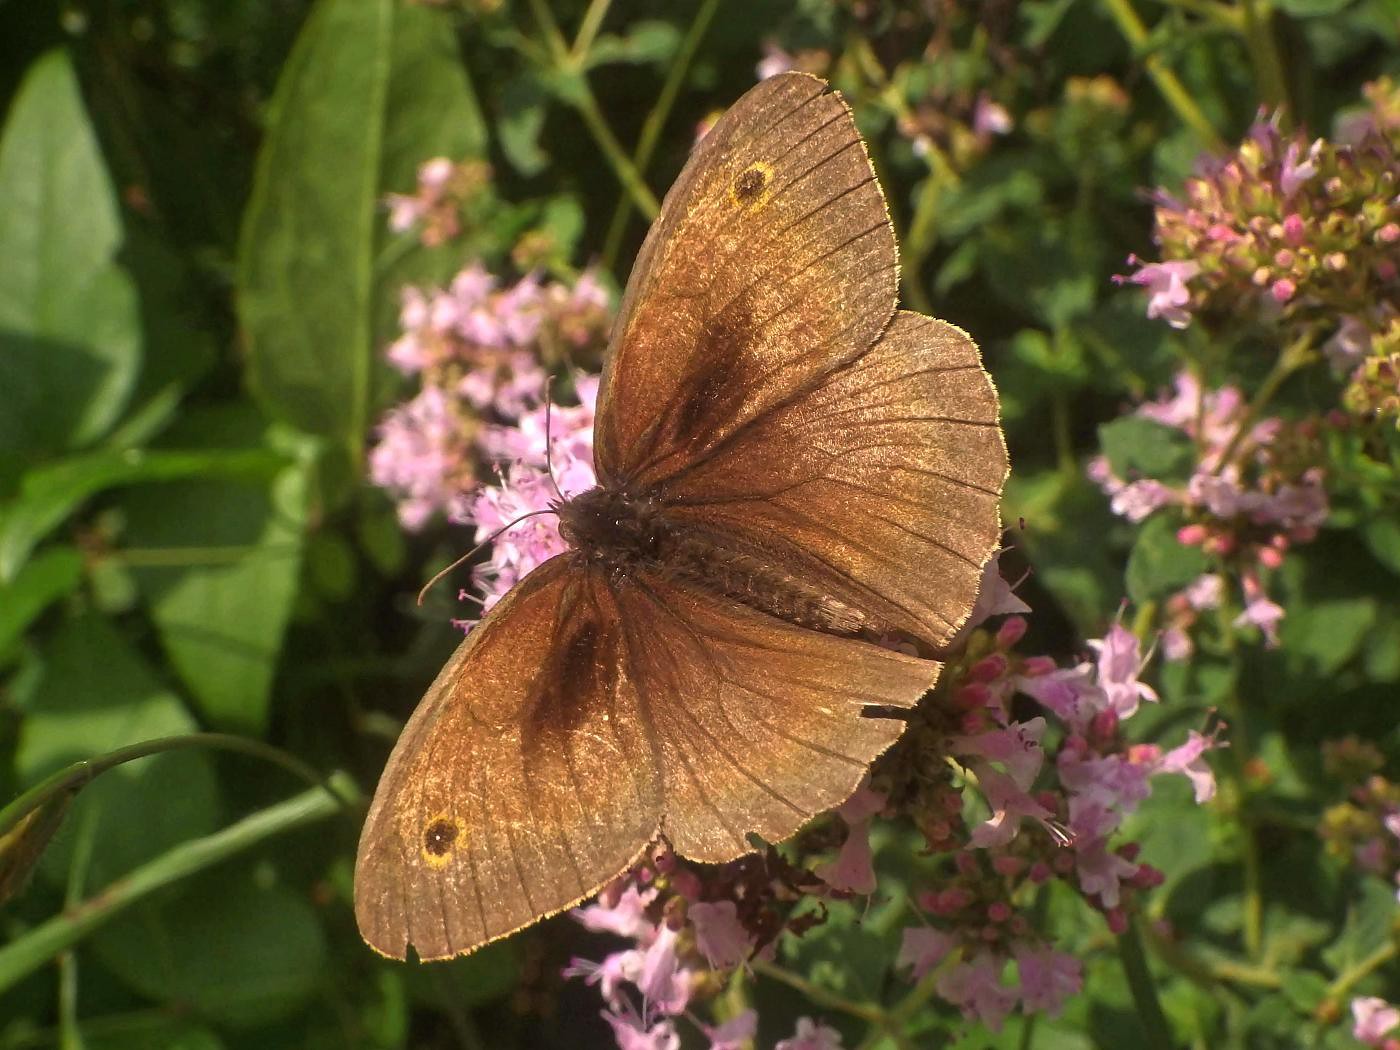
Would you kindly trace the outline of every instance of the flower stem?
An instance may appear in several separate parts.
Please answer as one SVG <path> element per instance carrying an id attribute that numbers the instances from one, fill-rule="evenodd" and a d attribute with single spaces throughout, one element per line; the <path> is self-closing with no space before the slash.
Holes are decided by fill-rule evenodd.
<path id="1" fill-rule="evenodd" d="M 590 50 L 610 6 L 611 0 L 592 0 L 582 19 L 571 50 L 571 58 L 576 65 L 582 63 Z"/>
<path id="2" fill-rule="evenodd" d="M 1229 465 L 1262 412 L 1288 378 L 1295 372 L 1311 363 L 1315 358 L 1312 348 L 1313 336 L 1310 331 L 1284 349 L 1247 406 L 1227 444 L 1221 453 L 1211 473 L 1218 474 Z"/>
<path id="3" fill-rule="evenodd" d="M 1338 1002 L 1349 993 L 1353 987 L 1376 970 L 1400 956 L 1400 944 L 1392 938 L 1365 958 L 1359 961 L 1337 976 L 1327 990 L 1326 997 Z"/>
<path id="4" fill-rule="evenodd" d="M 0 949 L 0 991 L 7 990 L 136 902 L 189 875 L 212 866 L 272 836 L 340 812 L 343 798 L 357 798 L 358 788 L 347 774 L 336 772 L 327 779 L 326 786 L 311 788 L 292 798 L 255 813 L 214 834 L 180 844 L 164 854 L 126 874 L 86 900 L 39 925 L 29 929 Z"/>
<path id="5" fill-rule="evenodd" d="M 14 799 L 0 810 L 0 837 L 16 827 L 25 816 L 59 796 L 79 790 L 98 775 L 118 765 L 160 753 L 194 747 L 205 747 L 233 751 L 258 757 L 280 766 L 311 785 L 323 785 L 323 779 L 319 773 L 290 753 L 254 739 L 224 733 L 194 733 L 139 742 L 91 759 L 82 760 L 57 771 Z M 355 798 L 356 792 L 346 798 Z"/>
<path id="6" fill-rule="evenodd" d="M 660 137 L 699 46 L 719 6 L 720 0 L 702 0 L 671 64 L 657 100 L 645 118 L 632 162 L 639 175 L 646 170 L 651 161 Z M 624 194 L 616 206 L 609 224 L 602 253 L 602 266 L 611 271 L 615 264 L 632 206 L 631 194 Z"/>
<path id="7" fill-rule="evenodd" d="M 1284 129 L 1288 127 L 1290 110 L 1287 85 L 1282 62 L 1272 24 L 1272 8 L 1269 0 L 1241 0 L 1242 32 L 1250 56 L 1261 101 L 1271 110 L 1277 110 L 1282 113 Z"/>
<path id="8" fill-rule="evenodd" d="M 650 219 L 660 211 L 658 202 L 620 145 L 599 108 L 586 78 L 581 69 L 582 57 L 571 53 L 545 0 L 531 0 L 531 9 L 543 35 L 556 73 L 562 77 L 568 88 L 560 93 L 579 114 L 621 184 L 642 212 Z"/>
<path id="9" fill-rule="evenodd" d="M 1171 1032 L 1158 1000 L 1155 982 L 1148 967 L 1138 928 L 1138 917 L 1130 916 L 1127 930 L 1117 938 L 1120 958 L 1146 1039 L 1147 1050 L 1172 1050 L 1173 1043 Z"/>
<path id="10" fill-rule="evenodd" d="M 1144 66 L 1165 100 L 1183 122 L 1197 133 L 1208 149 L 1214 152 L 1225 152 L 1225 143 L 1184 86 L 1159 55 L 1146 51 L 1142 56 Z M 1121 33 L 1135 51 L 1143 52 L 1148 43 L 1148 30 L 1128 0 L 1103 0 L 1110 15 L 1117 24 Z"/>
<path id="11" fill-rule="evenodd" d="M 802 994 L 816 1005 L 846 1013 L 872 1024 L 883 1026 L 887 1019 L 885 1012 L 878 1005 L 848 999 L 778 965 L 760 960 L 751 963 L 755 973 L 787 985 Z"/>

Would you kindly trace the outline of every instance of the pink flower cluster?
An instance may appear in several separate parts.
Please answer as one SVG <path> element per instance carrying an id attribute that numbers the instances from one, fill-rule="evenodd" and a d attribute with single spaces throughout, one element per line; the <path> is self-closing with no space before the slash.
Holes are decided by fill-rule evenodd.
<path id="1" fill-rule="evenodd" d="M 389 228 L 396 233 L 404 233 L 418 226 L 420 243 L 430 247 L 441 244 L 462 232 L 462 208 L 489 187 L 492 169 L 485 162 L 474 160 L 454 162 L 442 156 L 425 162 L 418 167 L 416 192 L 412 194 L 388 194 L 385 201 L 389 209 Z"/>
<path id="2" fill-rule="evenodd" d="M 608 294 L 591 274 L 586 273 L 571 287 L 530 275 L 505 288 L 478 263 L 458 273 L 446 289 L 405 288 L 400 319 L 403 333 L 388 349 L 387 358 L 400 372 L 420 379 L 419 393 L 382 418 L 369 459 L 371 480 L 394 495 L 403 526 L 419 530 L 435 513 L 455 511 L 461 518 L 464 502 L 478 476 L 482 458 L 520 462 L 534 432 L 521 427 L 538 425 L 539 466 L 543 466 L 543 411 L 547 375 L 542 364 L 599 343 L 610 321 Z M 577 431 L 574 416 L 561 409 L 560 426 Z M 492 418 L 515 425 L 509 432 L 482 422 Z M 591 404 L 586 411 L 591 441 Z M 579 459 L 560 450 L 566 462 Z"/>
<path id="3" fill-rule="evenodd" d="M 1353 999 L 1351 1005 L 1353 1020 L 1353 1036 L 1364 1045 L 1382 1050 L 1400 1050 L 1400 1009 L 1378 997 L 1369 996 Z"/>
<path id="4" fill-rule="evenodd" d="M 914 732 L 943 735 L 942 751 L 957 758 L 986 802 L 990 815 L 967 831 L 958 827 L 961 798 L 937 791 L 913 803 L 911 813 L 933 849 L 952 852 L 953 873 L 916 898 L 931 923 L 906 929 L 900 961 L 909 965 L 915 980 L 942 963 L 934 991 L 972 1017 L 996 1029 L 1018 1002 L 1024 1012 L 1056 1013 L 1082 981 L 1078 961 L 1050 945 L 1018 902 L 1027 898 L 1023 890 L 1057 878 L 1067 882 L 1105 915 L 1114 933 L 1126 930 L 1128 894 L 1160 883 L 1158 871 L 1137 861 L 1137 845 L 1111 843 L 1125 818 L 1150 794 L 1150 778 L 1169 772 L 1189 778 L 1198 803 L 1213 798 L 1216 783 L 1203 755 L 1216 744 L 1195 730 L 1175 749 L 1125 743 L 1120 726 L 1156 693 L 1139 678 L 1144 661 L 1137 639 L 1119 624 L 1091 645 L 1098 658 L 1062 669 L 1047 657 L 1021 657 L 1010 650 L 1025 632 L 1025 620 L 1013 615 L 993 634 L 975 632 L 964 655 L 950 669 L 951 726 L 934 719 Z M 1012 695 L 1018 693 L 1034 698 L 1062 725 L 1062 738 L 1047 770 L 1045 716 L 1018 722 L 1007 717 Z M 1034 837 L 1020 834 L 1027 820 L 1044 832 Z M 1017 971 L 1013 984 L 1002 979 L 1011 962 Z"/>
<path id="5" fill-rule="evenodd" d="M 1148 291 L 1147 314 L 1181 328 L 1200 315 L 1230 323 L 1255 320 L 1336 331 L 1329 350 L 1344 355 L 1363 353 L 1372 333 L 1383 331 L 1396 312 L 1393 306 L 1400 276 L 1400 132 L 1384 116 L 1398 96 L 1393 85 L 1379 81 L 1367 91 L 1373 108 L 1370 121 L 1352 124 L 1353 142 L 1340 144 L 1281 133 L 1276 122 L 1260 117 L 1234 154 L 1204 160 L 1179 197 L 1158 191 L 1154 237 L 1161 251 L 1161 261 L 1128 260 L 1137 269 L 1118 280 L 1140 285 Z"/>
<path id="6" fill-rule="evenodd" d="M 1174 484 L 1148 477 L 1126 479 L 1115 476 L 1106 457 L 1097 455 L 1089 464 L 1088 474 L 1110 497 L 1112 510 L 1135 523 L 1169 507 L 1186 519 L 1176 534 L 1180 543 L 1196 547 L 1231 567 L 1240 580 L 1243 610 L 1237 623 L 1260 628 L 1269 644 L 1277 644 L 1276 627 L 1284 611 L 1268 597 L 1263 584 L 1265 572 L 1278 569 L 1291 545 L 1311 541 L 1329 514 L 1329 502 L 1317 451 L 1305 446 L 1312 433 L 1308 424 L 1290 429 L 1277 417 L 1250 422 L 1242 392 L 1230 386 L 1208 391 L 1187 371 L 1176 378 L 1175 394 L 1140 405 L 1134 414 L 1179 431 L 1194 441 L 1198 460 L 1187 482 Z M 1193 649 L 1188 631 L 1201 611 L 1219 607 L 1224 599 L 1224 576 L 1206 573 L 1167 603 L 1172 622 L 1164 642 L 1168 659 L 1185 658 Z"/>
<path id="7" fill-rule="evenodd" d="M 1350 737 L 1325 743 L 1323 748 L 1324 764 L 1329 773 L 1348 786 L 1347 800 L 1328 808 L 1320 822 L 1319 833 L 1331 852 L 1368 874 L 1381 877 L 1396 887 L 1397 899 L 1400 899 L 1400 786 L 1379 773 L 1385 762 L 1380 751 L 1368 742 Z"/>
<path id="8" fill-rule="evenodd" d="M 574 917 L 588 929 L 622 938 L 628 945 L 609 953 L 599 962 L 575 957 L 563 974 L 597 986 L 606 1005 L 603 1014 L 621 1050 L 680 1050 L 681 1036 L 676 1023 L 683 1017 L 706 1039 L 711 1050 L 738 1050 L 751 1044 L 757 1028 L 757 1014 L 749 1009 L 714 1025 L 696 1016 L 689 1007 L 720 989 L 716 977 L 748 962 L 752 957 L 772 957 L 771 941 L 784 922 L 760 891 L 779 883 L 791 893 L 812 876 L 784 864 L 775 856 L 748 859 L 704 874 L 660 849 L 625 878 L 615 881 L 589 906 L 574 911 Z M 777 1042 L 775 1050 L 842 1050 L 838 1032 L 805 1016 L 798 1021 L 793 1037 Z"/>

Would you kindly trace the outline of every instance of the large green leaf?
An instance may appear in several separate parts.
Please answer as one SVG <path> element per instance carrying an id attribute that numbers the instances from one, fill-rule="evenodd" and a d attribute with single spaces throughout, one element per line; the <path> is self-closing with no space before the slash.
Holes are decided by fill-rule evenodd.
<path id="1" fill-rule="evenodd" d="M 0 281 L 0 465 L 12 471 L 23 458 L 89 442 L 101 436 L 117 419 L 128 400 L 140 366 L 141 346 L 138 302 L 132 281 L 113 260 L 123 236 L 113 189 L 66 53 L 52 52 L 35 63 L 23 81 L 0 139 L 0 245 L 4 245 L 4 279 Z"/>
<path id="2" fill-rule="evenodd" d="M 278 82 L 239 246 L 238 307 L 247 342 L 250 376 L 256 394 L 270 412 L 312 432 L 356 442 L 367 426 L 371 366 L 370 319 L 384 108 L 389 82 L 392 17 L 391 0 L 319 0 L 297 41 Z"/>
<path id="3" fill-rule="evenodd" d="M 270 689 L 299 579 L 307 505 L 307 473 L 302 463 L 293 463 L 272 477 L 254 481 L 203 479 L 133 489 L 123 495 L 128 547 L 159 553 L 164 564 L 137 566 L 132 575 L 149 606 L 166 653 L 207 720 L 217 728 L 260 734 L 266 727 Z M 246 445 L 262 440 L 266 425 L 255 412 L 240 409 L 187 414 L 175 436 L 181 440 Z"/>
<path id="4" fill-rule="evenodd" d="M 447 14 L 383 0 L 318 0 L 279 79 L 239 247 L 239 314 L 247 339 L 251 380 L 256 394 L 270 412 L 306 430 L 345 441 L 357 449 L 368 427 L 376 382 L 375 311 L 388 281 L 375 262 L 383 228 L 381 199 L 386 190 L 411 190 L 415 165 L 437 153 L 459 156 L 481 150 L 485 135 L 472 91 L 458 60 Z"/>

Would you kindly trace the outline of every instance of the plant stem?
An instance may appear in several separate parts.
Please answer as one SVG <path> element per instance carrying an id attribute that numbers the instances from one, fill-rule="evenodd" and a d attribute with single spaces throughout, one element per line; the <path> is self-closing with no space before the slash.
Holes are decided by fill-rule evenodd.
<path id="1" fill-rule="evenodd" d="M 1159 55 L 1147 51 L 1143 56 L 1144 67 L 1167 103 L 1184 123 L 1195 131 L 1210 151 L 1224 153 L 1225 143 L 1180 81 Z M 1136 51 L 1142 52 L 1148 43 L 1148 30 L 1128 0 L 1102 0 L 1124 37 Z"/>
<path id="2" fill-rule="evenodd" d="M 802 994 L 816 1005 L 846 1013 L 870 1023 L 883 1026 L 886 1019 L 885 1012 L 876 1005 L 848 999 L 778 965 L 760 960 L 752 962 L 753 972 L 787 985 Z"/>
<path id="3" fill-rule="evenodd" d="M 1117 938 L 1120 958 L 1146 1039 L 1148 1050 L 1172 1050 L 1173 1042 L 1170 1030 L 1158 1000 L 1155 983 L 1147 964 L 1135 916 L 1130 916 L 1126 931 Z"/>
<path id="4" fill-rule="evenodd" d="M 0 992 L 8 989 L 137 901 L 187 876 L 211 866 L 274 835 L 339 813 L 342 798 L 357 798 L 359 789 L 346 773 L 336 772 L 328 776 L 326 786 L 309 789 L 294 797 L 253 814 L 216 833 L 181 844 L 123 876 L 92 897 L 33 928 L 0 949 Z"/>
<path id="5" fill-rule="evenodd" d="M 323 786 L 323 779 L 319 773 L 290 753 L 254 739 L 224 733 L 194 733 L 139 742 L 92 759 L 82 760 L 55 772 L 8 803 L 0 812 L 0 837 L 10 831 L 29 813 L 62 794 L 77 791 L 103 772 L 121 764 L 160 753 L 194 747 L 206 747 L 248 754 L 278 765 L 309 784 Z M 359 795 L 357 789 L 344 798 L 336 798 L 342 805 Z"/>
<path id="6" fill-rule="evenodd" d="M 611 0 L 592 0 L 582 19 L 570 53 L 575 66 L 580 66 L 590 50 L 610 6 Z"/>
<path id="7" fill-rule="evenodd" d="M 1269 0 L 1241 0 L 1242 32 L 1251 60 L 1260 97 L 1266 108 L 1281 111 L 1285 131 L 1290 121 L 1290 110 L 1286 79 L 1283 70 L 1283 65 L 1272 26 L 1272 8 Z"/>
<path id="8" fill-rule="evenodd" d="M 1261 413 L 1285 382 L 1292 374 L 1313 361 L 1316 355 L 1312 352 L 1313 336 L 1309 331 L 1283 350 L 1248 405 L 1228 443 L 1220 455 L 1212 471 L 1217 475 L 1230 463 Z"/>
<path id="9" fill-rule="evenodd" d="M 1345 997 L 1353 987 L 1377 969 L 1400 956 L 1400 946 L 1393 938 L 1374 951 L 1370 955 L 1354 964 L 1338 976 L 1329 987 L 1326 994 L 1327 998 L 1338 1001 Z"/>
<path id="10" fill-rule="evenodd" d="M 662 131 L 700 44 L 719 6 L 720 0 L 702 0 L 673 60 L 656 102 L 645 118 L 633 158 L 633 166 L 641 175 L 650 164 Z M 602 265 L 611 272 L 615 265 L 632 206 L 631 196 L 624 194 L 617 203 L 609 224 L 602 254 Z"/>
<path id="11" fill-rule="evenodd" d="M 571 53 L 545 0 L 531 0 L 531 8 L 545 38 L 555 71 L 570 81 L 566 99 L 578 112 L 621 184 L 625 188 L 641 211 L 650 219 L 659 212 L 659 204 L 619 144 L 599 109 L 586 77 L 580 70 L 579 64 Z"/>

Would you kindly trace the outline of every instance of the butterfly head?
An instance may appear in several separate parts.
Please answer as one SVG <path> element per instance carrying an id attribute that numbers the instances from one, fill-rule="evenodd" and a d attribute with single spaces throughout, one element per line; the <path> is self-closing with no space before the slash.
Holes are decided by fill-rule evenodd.
<path id="1" fill-rule="evenodd" d="M 600 486 L 557 504 L 561 536 L 572 547 L 591 557 L 610 563 L 644 560 L 654 557 L 666 530 L 658 510 L 650 499 L 634 497 L 616 489 Z"/>

